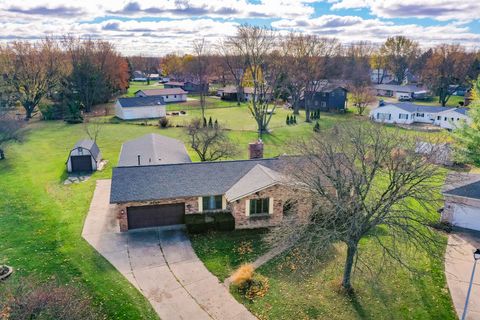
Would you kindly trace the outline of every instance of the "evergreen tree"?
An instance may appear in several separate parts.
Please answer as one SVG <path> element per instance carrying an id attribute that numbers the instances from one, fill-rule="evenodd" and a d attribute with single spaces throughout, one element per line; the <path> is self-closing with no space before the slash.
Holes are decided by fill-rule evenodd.
<path id="1" fill-rule="evenodd" d="M 203 126 L 204 128 L 207 127 L 207 121 L 205 117 L 203 119 Z"/>
<path id="2" fill-rule="evenodd" d="M 214 123 L 214 128 L 217 129 L 218 129 L 219 126 L 217 118 Z"/>
<path id="3" fill-rule="evenodd" d="M 297 124 L 296 115 L 293 115 L 293 124 Z"/>
<path id="4" fill-rule="evenodd" d="M 212 119 L 213 118 L 209 117 L 208 126 L 209 128 L 213 128 L 213 124 Z"/>
<path id="5" fill-rule="evenodd" d="M 290 125 L 290 119 L 289 115 L 287 115 L 286 120 L 286 124 L 289 125 Z"/>
<path id="6" fill-rule="evenodd" d="M 313 130 L 315 131 L 313 132 L 320 132 L 320 126 L 318 121 L 316 121 L 316 123 Z"/>

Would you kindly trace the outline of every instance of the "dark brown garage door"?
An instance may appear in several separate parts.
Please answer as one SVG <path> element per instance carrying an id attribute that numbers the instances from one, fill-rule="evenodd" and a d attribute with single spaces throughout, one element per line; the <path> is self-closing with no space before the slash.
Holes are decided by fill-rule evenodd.
<path id="1" fill-rule="evenodd" d="M 172 225 L 184 223 L 185 207 L 185 203 L 181 203 L 177 204 L 159 205 L 151 206 L 127 207 L 128 225 L 128 229 L 133 229 L 150 227 Z"/>
<path id="2" fill-rule="evenodd" d="M 71 159 L 72 172 L 91 172 L 92 170 L 91 156 L 89 155 L 85 155 L 87 156 L 72 156 Z"/>

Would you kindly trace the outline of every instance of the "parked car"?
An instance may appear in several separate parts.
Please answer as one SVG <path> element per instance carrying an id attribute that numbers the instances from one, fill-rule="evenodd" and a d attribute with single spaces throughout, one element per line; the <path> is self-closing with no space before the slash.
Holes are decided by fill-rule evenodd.
<path id="1" fill-rule="evenodd" d="M 409 95 L 407 94 L 401 94 L 399 95 L 398 96 L 398 100 L 401 101 L 411 101 L 412 99 L 413 98 Z"/>

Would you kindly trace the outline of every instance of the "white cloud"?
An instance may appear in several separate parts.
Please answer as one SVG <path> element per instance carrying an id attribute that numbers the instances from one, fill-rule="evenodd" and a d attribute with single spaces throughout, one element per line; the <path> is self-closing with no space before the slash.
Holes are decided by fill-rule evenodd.
<path id="1" fill-rule="evenodd" d="M 409 18 L 413 17 L 420 18 L 432 18 L 440 21 L 455 20 L 474 20 L 479 19 L 480 11 L 480 0 L 426 0 L 422 1 L 414 0 L 328 0 L 333 3 L 332 9 L 341 9 L 368 8 L 373 15 L 384 18 Z"/>

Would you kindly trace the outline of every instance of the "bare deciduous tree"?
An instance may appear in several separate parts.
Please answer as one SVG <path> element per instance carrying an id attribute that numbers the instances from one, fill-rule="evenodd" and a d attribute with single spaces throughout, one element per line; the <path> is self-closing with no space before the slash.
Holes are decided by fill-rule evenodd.
<path id="1" fill-rule="evenodd" d="M 394 37 L 389 37 L 380 49 L 381 55 L 385 57 L 387 69 L 394 75 L 397 82 L 402 83 L 406 74 L 406 72 L 414 63 L 419 51 L 419 44 L 412 40 L 403 36 L 398 36 Z"/>
<path id="2" fill-rule="evenodd" d="M 193 61 L 194 65 L 194 69 L 195 77 L 197 81 L 199 86 L 200 104 L 202 119 L 205 118 L 206 101 L 206 97 L 208 93 L 208 68 L 209 70 L 207 52 L 208 54 L 207 42 L 206 44 L 205 38 L 199 39 L 201 40 L 194 41 L 193 46 L 195 56 Z"/>
<path id="3" fill-rule="evenodd" d="M 97 139 L 101 132 L 103 128 L 104 122 L 103 122 L 99 120 L 94 120 L 87 118 L 84 120 L 83 127 L 85 132 L 88 136 L 88 137 L 96 143 Z"/>
<path id="4" fill-rule="evenodd" d="M 278 84 L 281 78 L 281 71 L 283 67 L 280 61 L 278 51 L 274 50 L 278 47 L 276 42 L 277 38 L 275 32 L 270 29 L 247 25 L 243 25 L 238 27 L 236 35 L 231 37 L 227 40 L 227 45 L 231 48 L 232 56 L 241 59 L 245 65 L 245 70 L 243 74 L 244 81 L 254 89 L 250 99 L 249 108 L 250 112 L 257 123 L 258 133 L 259 137 L 268 132 L 268 125 L 276 107 L 275 103 L 278 92 Z"/>
<path id="5" fill-rule="evenodd" d="M 238 148 L 228 137 L 226 133 L 221 126 L 217 124 L 210 126 L 205 126 L 202 119 L 193 119 L 187 127 L 186 132 L 189 138 L 189 145 L 198 155 L 201 161 L 213 161 L 228 158 L 232 158 L 238 154 Z"/>
<path id="6" fill-rule="evenodd" d="M 439 204 L 440 196 L 439 188 L 443 183 L 443 176 L 436 165 L 431 162 L 436 152 L 434 148 L 427 154 L 415 154 L 416 140 L 377 125 L 346 124 L 335 128 L 328 134 L 316 135 L 311 142 L 298 144 L 298 150 L 303 156 L 293 160 L 288 172 L 292 177 L 295 188 L 300 188 L 304 191 L 295 193 L 302 199 L 308 198 L 313 208 L 306 213 L 285 217 L 281 226 L 271 232 L 270 237 L 272 244 L 279 246 L 289 246 L 303 249 L 306 258 L 317 259 L 332 245 L 338 242 L 345 243 L 347 250 L 342 285 L 347 290 L 352 289 L 351 276 L 355 261 L 359 261 L 359 242 L 367 236 L 374 239 L 385 256 L 389 256 L 405 266 L 405 255 L 420 249 L 431 249 L 439 244 L 437 234 L 427 226 L 438 218 L 434 213 Z"/>
<path id="7" fill-rule="evenodd" d="M 243 78 L 246 66 L 244 60 L 240 56 L 236 56 L 238 53 L 235 48 L 229 40 L 223 42 L 220 46 L 220 52 L 227 70 L 228 70 L 234 81 L 237 93 L 237 105 L 240 106 L 240 103 L 243 99 Z"/>
<path id="8" fill-rule="evenodd" d="M 2 147 L 6 142 L 14 140 L 19 140 L 21 137 L 21 130 L 24 125 L 24 121 L 20 120 L 13 115 L 9 109 L 5 108 L 0 108 L 0 160 L 2 160 L 6 157 L 4 151 Z"/>
<path id="9" fill-rule="evenodd" d="M 29 120 L 35 114 L 36 110 L 42 99 L 48 95 L 53 93 L 54 89 L 58 87 L 65 73 L 68 64 L 58 42 L 50 38 L 45 38 L 40 42 L 34 43 L 23 41 L 16 41 L 4 46 L 0 46 L 0 67 L 6 80 L 15 90 L 19 95 L 19 100 L 26 112 L 25 120 Z"/>

